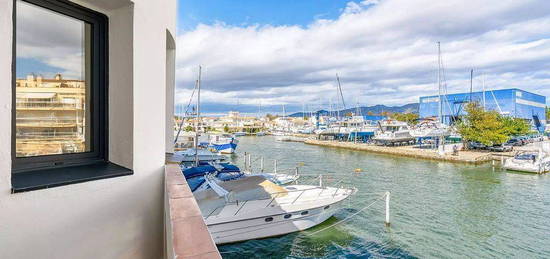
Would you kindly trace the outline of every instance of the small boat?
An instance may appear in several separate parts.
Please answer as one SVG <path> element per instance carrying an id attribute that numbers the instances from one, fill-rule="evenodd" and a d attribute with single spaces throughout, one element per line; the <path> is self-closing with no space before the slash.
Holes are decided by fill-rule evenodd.
<path id="1" fill-rule="evenodd" d="M 277 136 L 275 139 L 276 141 L 281 142 L 288 142 L 292 141 L 291 136 Z"/>
<path id="2" fill-rule="evenodd" d="M 211 188 L 194 192 L 195 197 L 215 244 L 223 244 L 282 235 L 307 229 L 316 226 L 329 218 L 341 208 L 345 200 L 355 193 L 356 189 L 341 188 L 306 185 L 300 185 L 280 186 L 273 183 L 260 176 L 251 176 L 223 182 L 212 181 L 210 176 L 205 177 L 205 181 Z"/>
<path id="3" fill-rule="evenodd" d="M 538 151 L 523 151 L 519 152 L 512 158 L 507 159 L 504 163 L 503 168 L 509 170 L 541 174 L 550 171 L 550 154 L 541 149 Z"/>
<path id="4" fill-rule="evenodd" d="M 183 163 L 187 163 L 196 161 L 196 157 L 198 156 L 198 160 L 202 162 L 218 162 L 223 161 L 227 158 L 225 156 L 221 155 L 215 153 L 205 149 L 200 149 L 190 148 L 183 151 L 178 151 L 174 153 L 175 156 L 177 160 L 182 162 Z"/>
<path id="5" fill-rule="evenodd" d="M 266 132 L 260 131 L 261 132 L 257 132 L 256 135 L 257 136 L 265 136 L 266 134 Z"/>
<path id="6" fill-rule="evenodd" d="M 386 145 L 389 144 L 402 143 L 406 143 L 414 141 L 415 137 L 410 134 L 410 130 L 407 123 L 395 120 L 384 120 L 379 122 L 379 132 L 378 130 L 373 138 L 377 143 Z"/>
<path id="7" fill-rule="evenodd" d="M 235 137 L 229 134 L 224 134 L 220 135 L 211 135 L 210 138 L 209 147 L 210 147 L 223 154 L 233 154 L 235 151 L 237 147 L 238 141 Z"/>
<path id="8" fill-rule="evenodd" d="M 247 133 L 245 132 L 239 131 L 241 132 L 236 132 L 235 131 L 234 136 L 238 137 L 239 136 L 246 136 Z"/>

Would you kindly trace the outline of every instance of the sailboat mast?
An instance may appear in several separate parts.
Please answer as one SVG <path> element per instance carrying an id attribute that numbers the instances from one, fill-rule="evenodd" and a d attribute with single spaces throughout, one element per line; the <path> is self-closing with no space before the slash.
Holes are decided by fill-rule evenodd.
<path id="1" fill-rule="evenodd" d="M 438 98 L 439 102 L 438 103 L 438 116 L 441 123 L 443 123 L 442 114 L 442 100 L 441 77 L 441 55 L 440 42 L 436 43 L 438 44 Z"/>
<path id="2" fill-rule="evenodd" d="M 346 107 L 342 91 L 340 80 L 338 75 L 336 72 L 336 77 L 338 85 L 338 90 L 341 100 L 343 109 L 344 109 L 345 111 Z M 339 116 L 339 111 L 338 113 L 338 118 Z M 340 106 L 339 109 L 341 108 Z"/>
<path id="3" fill-rule="evenodd" d="M 471 69 L 470 74 L 470 93 L 469 100 L 470 104 L 472 102 L 473 86 L 473 69 Z"/>
<path id="4" fill-rule="evenodd" d="M 482 74 L 482 92 L 483 96 L 482 100 L 483 104 L 483 108 L 484 110 L 486 105 L 485 90 L 485 74 Z"/>
<path id="5" fill-rule="evenodd" d="M 199 166 L 198 145 L 199 129 L 200 109 L 200 104 L 201 74 L 201 66 L 199 66 L 199 69 L 197 83 L 197 109 L 196 113 L 195 130 L 195 142 L 194 140 L 195 148 L 195 166 Z"/>

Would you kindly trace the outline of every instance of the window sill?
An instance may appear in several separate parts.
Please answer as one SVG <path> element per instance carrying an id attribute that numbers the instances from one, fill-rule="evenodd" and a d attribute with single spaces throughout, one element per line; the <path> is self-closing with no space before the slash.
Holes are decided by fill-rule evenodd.
<path id="1" fill-rule="evenodd" d="M 39 170 L 12 174 L 11 183 L 12 181 L 12 193 L 24 192 L 55 187 L 72 184 L 115 177 L 124 176 L 133 174 L 133 170 L 108 162 L 101 162 L 93 164 L 51 169 Z"/>

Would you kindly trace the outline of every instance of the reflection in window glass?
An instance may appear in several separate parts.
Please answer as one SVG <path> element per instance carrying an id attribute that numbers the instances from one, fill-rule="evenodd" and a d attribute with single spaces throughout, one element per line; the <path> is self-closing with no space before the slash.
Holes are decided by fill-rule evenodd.
<path id="1" fill-rule="evenodd" d="M 19 0 L 16 3 L 16 146 L 16 157 L 22 157 L 87 152 L 91 150 L 90 129 L 89 85 L 90 77 L 90 24 L 23 1 Z"/>

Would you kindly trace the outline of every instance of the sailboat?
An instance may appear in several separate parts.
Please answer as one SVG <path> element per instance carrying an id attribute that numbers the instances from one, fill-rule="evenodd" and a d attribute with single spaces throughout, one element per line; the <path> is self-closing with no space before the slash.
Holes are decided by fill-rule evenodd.
<path id="1" fill-rule="evenodd" d="M 444 99 L 446 99 L 446 94 L 442 93 L 446 91 L 446 87 L 442 83 L 442 72 L 443 70 L 441 54 L 441 46 L 439 41 L 438 44 L 438 107 L 438 119 L 436 120 L 426 119 L 411 128 L 410 133 L 413 137 L 418 138 L 442 138 L 451 135 L 451 127 L 444 123 L 443 114 L 443 107 Z"/>

